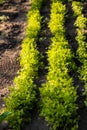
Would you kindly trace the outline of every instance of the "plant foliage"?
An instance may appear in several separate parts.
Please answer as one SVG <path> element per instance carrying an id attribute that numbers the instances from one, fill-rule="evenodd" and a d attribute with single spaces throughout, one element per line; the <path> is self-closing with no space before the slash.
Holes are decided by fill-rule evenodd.
<path id="1" fill-rule="evenodd" d="M 28 19 L 26 33 L 26 38 L 23 40 L 22 45 L 22 49 L 20 55 L 20 64 L 21 68 L 19 72 L 17 77 L 15 77 L 14 82 L 14 86 L 11 87 L 9 96 L 4 100 L 6 100 L 6 104 L 7 110 L 12 112 L 11 116 L 8 117 L 8 120 L 11 127 L 15 130 L 20 130 L 23 125 L 25 122 L 29 122 L 31 120 L 32 112 L 34 109 L 36 102 L 37 104 L 36 93 L 36 85 L 34 84 L 34 80 L 37 76 L 37 72 L 39 67 L 39 61 L 40 55 L 37 49 L 36 42 L 37 37 L 40 30 L 40 25 L 41 19 L 39 9 L 37 6 L 39 6 L 40 8 L 41 2 L 41 0 L 36 0 L 38 1 L 32 1 L 32 5 L 31 9 L 28 14 L 27 17 Z M 39 1 L 40 3 L 38 3 Z"/>
<path id="2" fill-rule="evenodd" d="M 41 116 L 45 117 L 46 121 L 50 122 L 49 123 L 49 125 L 51 125 L 53 130 L 61 130 L 59 129 L 66 130 L 77 130 L 78 126 L 77 118 L 75 118 L 77 109 L 77 106 L 75 102 L 76 102 L 77 98 L 76 94 L 76 90 L 73 85 L 73 79 L 69 76 L 68 72 L 72 69 L 70 68 L 74 68 L 75 66 L 73 62 L 73 54 L 71 53 L 69 45 L 65 37 L 65 31 L 64 27 L 65 19 L 65 13 L 67 12 L 65 6 L 59 1 L 55 2 L 53 1 L 51 8 L 51 19 L 49 25 L 51 31 L 54 35 L 52 39 L 52 44 L 49 49 L 47 53 L 48 57 L 49 67 L 48 66 L 47 82 L 44 84 L 43 85 L 41 89 L 40 87 L 41 99 L 42 97 L 41 104 L 42 111 L 41 112 Z M 72 126 L 70 129 L 70 125 Z"/>
<path id="3" fill-rule="evenodd" d="M 82 11 L 79 13 L 78 14 L 76 18 L 75 25 L 77 29 L 77 34 L 76 39 L 78 43 L 77 56 L 77 57 L 80 61 L 82 64 L 83 65 L 79 68 L 80 78 L 83 82 L 84 81 L 85 92 L 84 93 L 86 97 L 85 103 L 87 106 L 87 43 L 85 34 L 85 30 L 87 27 L 87 18 L 83 16 Z M 77 5 L 73 5 L 75 6 L 78 5 L 77 8 L 82 9 L 81 3 L 80 6 L 77 4 L 78 2 L 73 3 Z M 73 7 L 74 13 L 76 13 L 75 7 L 74 9 Z"/>

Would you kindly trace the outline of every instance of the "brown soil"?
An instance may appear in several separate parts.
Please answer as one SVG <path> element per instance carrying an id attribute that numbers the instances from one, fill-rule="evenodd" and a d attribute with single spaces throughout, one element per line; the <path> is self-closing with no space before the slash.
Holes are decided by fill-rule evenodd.
<path id="1" fill-rule="evenodd" d="M 1 33 L 0 40 L 0 71 L 1 69 L 0 76 L 0 85 L 1 83 L 0 90 L 0 108 L 6 107 L 5 106 L 3 99 L 3 97 L 7 96 L 7 95 L 9 92 L 8 87 L 13 84 L 13 80 L 17 73 L 20 68 L 19 61 L 17 60 L 19 56 L 21 48 L 21 41 L 24 39 L 25 35 L 26 19 L 26 14 L 30 7 L 29 4 L 29 2 L 19 2 L 15 0 L 15 2 L 10 0 L 1 6 L 0 11 L 0 15 L 4 15 L 8 16 L 8 18 L 5 22 L 1 23 L 0 24 L 1 29 L 0 32 Z M 49 21 L 50 9 L 50 2 L 45 0 L 43 3 L 41 10 L 41 14 L 43 17 L 41 25 L 41 29 L 39 37 L 37 41 L 37 47 L 41 54 L 45 57 L 42 62 L 46 63 L 46 64 L 43 65 L 45 66 L 47 65 L 47 62 L 46 52 L 50 43 L 50 34 L 49 30 L 47 26 L 48 26 L 47 22 Z M 30 124 L 25 124 L 25 128 L 22 130 L 30 130 L 28 129 L 35 130 L 48 130 L 49 128 L 44 120 L 45 119 L 40 118 L 38 114 L 38 108 L 35 108 L 35 109 L 32 116 L 32 120 Z M 41 68 L 38 73 L 39 73 L 39 79 L 36 81 L 34 82 L 39 86 L 41 86 L 41 84 L 46 82 L 46 76 L 47 70 L 44 66 L 42 70 Z M 0 125 L 0 130 L 9 130 L 9 128 L 8 124 L 3 122 L 1 126 Z M 38 89 L 37 96 L 39 102 L 39 91 Z M 39 40 L 42 38 L 44 40 Z"/>
<path id="2" fill-rule="evenodd" d="M 4 107 L 5 107 L 5 105 L 3 99 L 9 92 L 8 87 L 13 84 L 13 80 L 17 73 L 20 68 L 19 62 L 18 60 L 21 48 L 21 43 L 25 36 L 26 20 L 26 15 L 28 11 L 30 8 L 30 4 L 29 0 L 22 0 L 22 2 L 19 0 L 8 0 L 2 5 L 0 5 L 0 16 L 3 15 L 7 16 L 7 18 L 4 22 L 0 22 L 0 109 Z M 36 86 L 41 86 L 41 84 L 46 82 L 46 75 L 47 71 L 46 67 L 48 63 L 47 64 L 47 59 L 46 52 L 49 46 L 50 42 L 50 38 L 51 36 L 47 23 L 49 20 L 50 7 L 49 6 L 50 2 L 45 0 L 44 1 L 41 10 L 41 14 L 43 17 L 41 25 L 41 31 L 39 37 L 39 38 L 37 41 L 37 45 L 38 49 L 40 52 L 44 57 L 42 62 L 44 62 L 44 66 L 42 70 L 41 68 L 38 73 L 39 73 L 39 79 L 36 81 L 34 82 L 38 85 Z M 78 92 L 79 97 L 77 102 L 78 102 L 79 109 L 78 112 L 80 116 L 79 125 L 79 126 L 78 130 L 87 130 L 87 122 L 86 124 L 87 118 L 87 108 L 84 107 L 84 98 L 82 95 L 82 93 L 84 89 L 84 84 L 79 80 L 78 76 L 79 74 L 75 71 L 69 73 L 73 77 L 75 86 L 79 86 Z M 76 30 L 74 26 L 75 19 L 73 19 L 73 13 L 70 4 L 66 4 L 68 11 L 68 18 L 66 24 L 65 23 L 66 28 L 66 32 L 67 40 L 68 40 L 71 47 L 71 49 L 75 56 L 76 56 L 76 52 L 78 48 L 78 45 L 75 39 L 76 35 Z M 46 122 L 41 118 L 39 116 L 36 108 L 32 116 L 32 120 L 31 123 L 26 125 L 25 130 L 48 130 L 50 129 Z M 87 2 L 86 2 L 83 4 L 84 8 L 83 13 L 86 18 L 87 16 Z M 77 67 L 79 68 L 81 65 L 81 64 L 75 57 L 74 62 L 75 62 Z M 39 91 L 39 89 L 37 93 L 38 103 L 40 99 L 40 94 L 38 97 Z M 0 127 L 0 130 L 4 129 Z M 41 42 L 40 39 L 43 39 Z"/>
<path id="3" fill-rule="evenodd" d="M 8 91 L 9 86 L 13 84 L 13 80 L 15 76 L 16 76 L 18 71 L 20 67 L 18 59 L 20 53 L 21 47 L 21 43 L 25 36 L 26 21 L 26 15 L 30 8 L 30 4 L 29 0 L 26 0 L 22 2 L 20 0 L 16 0 L 12 1 L 13 0 L 9 0 L 4 3 L 5 4 L 0 5 L 0 16 L 4 15 L 8 19 L 4 20 L 6 21 L 0 22 L 0 109 L 4 107 L 5 105 L 3 99 L 3 97 L 9 93 L 9 89 Z"/>

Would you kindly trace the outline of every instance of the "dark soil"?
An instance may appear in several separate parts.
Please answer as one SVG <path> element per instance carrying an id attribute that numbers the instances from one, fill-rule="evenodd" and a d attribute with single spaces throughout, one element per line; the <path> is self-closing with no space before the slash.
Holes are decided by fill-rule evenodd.
<path id="1" fill-rule="evenodd" d="M 0 109 L 5 107 L 5 102 L 4 104 L 3 98 L 8 95 L 9 91 L 9 89 L 8 91 L 9 86 L 13 84 L 13 80 L 17 73 L 20 68 L 19 62 L 18 60 L 20 53 L 21 47 L 21 43 L 25 36 L 26 20 L 26 15 L 28 11 L 30 8 L 30 4 L 29 0 L 7 0 L 4 4 L 0 5 L 0 16 L 4 15 L 8 18 L 4 21 L 0 23 Z M 40 61 L 44 63 L 44 67 L 38 71 L 39 77 L 35 82 L 37 85 L 37 93 L 38 103 L 41 99 L 40 100 L 39 88 L 41 84 L 46 82 L 46 75 L 48 71 L 47 68 L 48 65 L 46 53 L 51 42 L 50 40 L 51 36 L 51 34 L 47 23 L 49 22 L 50 18 L 50 6 L 51 2 L 48 0 L 49 1 L 44 0 L 41 10 L 41 16 L 43 16 L 41 24 L 41 29 L 38 40 L 37 41 L 37 47 L 39 51 L 43 57 Z M 72 72 L 70 72 L 71 77 L 73 77 L 74 83 L 75 86 L 79 85 L 77 92 L 78 96 L 79 96 L 77 101 L 79 109 L 78 110 L 78 114 L 80 115 L 79 126 L 78 130 L 87 130 L 87 109 L 84 105 L 84 98 L 82 94 L 84 90 L 84 83 L 78 79 L 79 75 L 78 70 L 72 70 Z M 75 19 L 74 17 L 73 19 L 73 12 L 70 3 L 66 3 L 66 6 L 68 10 L 67 14 L 67 18 L 65 26 L 66 28 L 66 36 L 71 48 L 72 53 L 74 54 L 75 58 L 73 59 L 78 69 L 82 65 L 76 57 L 76 52 L 78 48 L 78 45 L 75 39 L 76 35 L 76 29 L 74 25 Z M 32 115 L 32 120 L 30 124 L 25 124 L 25 128 L 22 130 L 49 130 L 50 128 L 47 124 L 47 123 L 43 118 L 39 117 L 38 107 L 36 106 L 35 110 Z M 2 127 L 0 124 L 0 130 L 10 130 L 7 123 L 2 123 Z M 86 18 L 87 16 L 87 2 L 84 2 L 83 7 L 84 5 L 83 13 Z M 5 128 L 7 129 L 2 129 Z"/>
<path id="2" fill-rule="evenodd" d="M 71 5 L 71 3 L 66 3 L 67 10 L 68 10 L 67 14 L 67 18 L 65 26 L 66 28 L 66 36 L 71 48 L 73 55 L 74 53 L 74 58 L 73 60 L 75 63 L 77 67 L 77 69 L 76 70 L 72 70 L 70 73 L 70 74 L 74 81 L 74 86 L 78 86 L 77 92 L 78 98 L 77 97 L 78 110 L 77 112 L 80 117 L 79 121 L 79 125 L 78 123 L 79 127 L 78 130 L 87 130 L 87 121 L 86 123 L 87 119 L 87 107 L 85 107 L 84 100 L 85 100 L 85 96 L 83 96 L 84 88 L 84 82 L 79 79 L 80 74 L 78 72 L 79 68 L 83 65 L 82 64 L 78 59 L 76 53 L 76 52 L 78 48 L 78 44 L 76 40 L 75 41 L 76 34 L 77 36 L 76 31 L 76 29 L 74 25 L 74 23 L 76 19 L 77 18 L 73 17 L 73 11 Z M 86 1 L 83 5 L 83 14 L 86 18 L 87 16 L 87 3 Z"/>

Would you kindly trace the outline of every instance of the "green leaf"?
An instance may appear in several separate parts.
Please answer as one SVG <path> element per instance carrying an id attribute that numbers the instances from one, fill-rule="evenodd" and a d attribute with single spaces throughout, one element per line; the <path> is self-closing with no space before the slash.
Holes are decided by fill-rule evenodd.
<path id="1" fill-rule="evenodd" d="M 0 117 L 0 123 L 8 116 L 13 112 L 5 112 L 1 114 Z"/>

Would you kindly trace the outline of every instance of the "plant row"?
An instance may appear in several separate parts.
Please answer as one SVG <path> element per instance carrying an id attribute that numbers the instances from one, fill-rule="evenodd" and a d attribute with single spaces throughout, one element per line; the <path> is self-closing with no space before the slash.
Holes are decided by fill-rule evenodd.
<path id="1" fill-rule="evenodd" d="M 78 126 L 77 111 L 76 99 L 77 101 L 76 89 L 73 85 L 73 80 L 70 76 L 69 74 L 70 70 L 74 69 L 75 65 L 73 61 L 73 55 L 71 52 L 71 50 L 65 36 L 65 26 L 64 28 L 66 12 L 67 12 L 65 5 L 63 5 L 61 1 L 57 0 L 53 0 L 52 2 L 51 9 L 51 13 L 50 17 L 51 19 L 49 23 L 49 27 L 53 35 L 51 42 L 52 42 L 47 53 L 48 57 L 49 66 L 48 67 L 47 82 L 41 86 L 43 87 L 41 89 L 40 87 L 41 99 L 41 116 L 43 116 L 52 128 L 54 130 L 61 130 L 59 129 L 66 130 L 77 130 Z"/>
<path id="2" fill-rule="evenodd" d="M 41 27 L 40 26 L 41 19 L 40 12 L 39 10 L 41 6 L 42 0 L 33 0 L 31 1 L 32 3 L 31 9 L 29 12 L 27 16 L 27 21 L 26 38 L 23 40 L 22 45 L 22 49 L 20 53 L 20 64 L 21 68 L 19 72 L 17 77 L 14 80 L 14 84 L 11 88 L 10 90 L 10 94 L 6 100 L 5 98 L 6 102 L 7 111 L 9 111 L 12 113 L 11 116 L 9 116 L 8 120 L 11 127 L 15 130 L 20 130 L 22 125 L 26 122 L 31 120 L 32 112 L 33 110 L 34 112 L 34 108 L 37 101 L 36 98 L 36 86 L 34 82 L 34 80 L 37 76 L 37 72 L 39 67 L 39 61 L 40 55 L 37 49 L 36 42 L 37 37 Z"/>
<path id="3" fill-rule="evenodd" d="M 83 10 L 81 3 L 82 2 L 72 2 L 72 6 L 74 13 L 74 14 L 76 18 L 75 25 L 77 33 L 76 40 L 78 43 L 77 56 L 80 61 L 82 64 L 82 65 L 79 70 L 79 72 L 81 76 L 82 77 L 80 77 L 83 82 L 84 80 L 84 84 L 85 90 L 84 94 L 87 96 L 87 43 L 86 39 L 85 30 L 87 27 L 87 18 L 83 16 L 85 15 L 82 14 L 82 8 Z M 85 102 L 87 106 L 87 99 L 86 97 L 86 101 Z M 77 12 L 78 10 L 78 14 Z"/>

